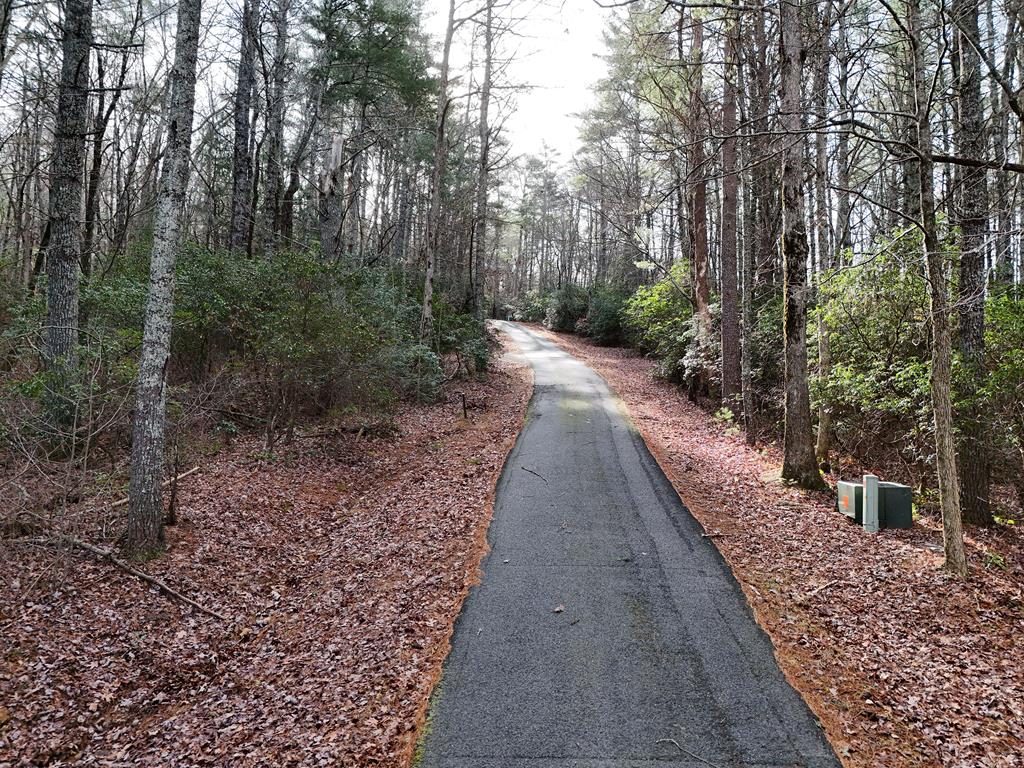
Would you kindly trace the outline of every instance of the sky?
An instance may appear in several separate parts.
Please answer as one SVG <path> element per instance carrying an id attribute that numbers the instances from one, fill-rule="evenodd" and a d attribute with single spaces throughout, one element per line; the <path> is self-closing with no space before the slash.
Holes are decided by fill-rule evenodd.
<path id="1" fill-rule="evenodd" d="M 506 117 L 505 132 L 515 154 L 539 153 L 545 143 L 565 160 L 571 157 L 578 143 L 578 114 L 594 103 L 591 87 L 607 71 L 601 56 L 604 51 L 602 32 L 609 11 L 602 9 L 592 0 L 518 0 L 512 11 L 523 17 L 517 27 L 517 37 L 507 37 L 502 43 L 503 53 L 516 53 L 506 71 L 508 81 L 530 87 L 515 95 L 516 108 Z M 438 52 L 443 37 L 448 8 L 448 0 L 426 0 L 427 28 L 437 42 Z M 453 66 L 464 66 L 468 61 L 469 25 L 463 25 L 453 49 Z M 471 12 L 478 4 L 472 0 L 465 0 L 464 13 Z"/>

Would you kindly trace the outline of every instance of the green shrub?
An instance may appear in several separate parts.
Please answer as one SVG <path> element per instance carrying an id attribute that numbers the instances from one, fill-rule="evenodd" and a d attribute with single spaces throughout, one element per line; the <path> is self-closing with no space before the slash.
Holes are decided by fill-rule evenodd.
<path id="1" fill-rule="evenodd" d="M 597 344 L 603 346 L 613 346 L 622 343 L 623 339 L 622 312 L 627 297 L 620 292 L 610 289 L 601 289 L 592 294 L 590 298 L 586 316 L 580 322 L 584 324 L 582 330 L 578 324 L 577 331 L 589 336 Z"/>
<path id="2" fill-rule="evenodd" d="M 584 289 L 577 286 L 567 286 L 550 293 L 545 299 L 545 309 L 544 324 L 548 329 L 559 332 L 571 332 L 575 330 L 577 322 L 587 314 L 588 297 Z"/>
<path id="3" fill-rule="evenodd" d="M 826 382 L 812 376 L 812 394 L 816 403 L 825 402 L 833 417 L 836 433 L 844 446 L 856 453 L 859 446 L 891 445 L 908 461 L 925 462 L 932 451 L 929 383 L 928 287 L 920 268 L 919 244 L 906 237 L 867 262 L 836 271 L 821 280 L 818 306 L 809 325 L 815 329 L 819 320 L 829 336 L 832 370 Z M 810 350 L 818 348 L 813 338 Z"/>
<path id="4" fill-rule="evenodd" d="M 513 299 L 508 308 L 508 316 L 514 320 L 524 322 L 540 322 L 544 320 L 546 309 L 545 297 L 537 291 L 531 291 Z"/>
<path id="5" fill-rule="evenodd" d="M 434 330 L 435 334 L 435 346 L 441 355 L 454 355 L 457 362 L 457 371 L 472 375 L 486 370 L 489 363 L 490 353 L 484 323 L 471 315 L 453 312 L 445 303 L 439 302 L 435 308 L 436 313 Z"/>
<path id="6" fill-rule="evenodd" d="M 460 372 L 474 373 L 486 369 L 490 352 L 482 323 L 449 307 L 439 290 L 434 337 L 426 347 L 419 344 L 420 300 L 408 287 L 419 284 L 402 273 L 381 269 L 352 270 L 350 265 L 323 262 L 315 253 L 276 253 L 254 258 L 188 245 L 179 253 L 169 368 L 169 412 L 197 412 L 184 406 L 192 397 L 256 416 L 266 423 L 269 446 L 302 415 L 312 416 L 347 407 L 385 408 L 400 398 L 427 400 L 436 399 L 444 379 L 441 357 L 457 359 Z M 87 322 L 80 356 L 84 383 L 76 395 L 95 414 L 111 413 L 109 428 L 127 430 L 127 408 L 137 368 L 148 279 L 147 260 L 142 252 L 119 257 L 111 270 L 83 286 L 82 305 Z M 38 294 L 28 295 L 4 288 L 0 301 L 0 315 L 5 321 L 0 343 L 7 365 L 0 396 L 16 400 L 1 419 L 5 432 L 35 428 L 46 386 L 38 362 L 39 339 L 45 320 L 45 304 Z"/>
<path id="7" fill-rule="evenodd" d="M 444 378 L 439 356 L 427 347 L 419 344 L 393 347 L 385 351 L 381 359 L 389 376 L 388 382 L 393 390 L 405 399 L 423 402 L 433 402 L 439 396 Z"/>
<path id="8" fill-rule="evenodd" d="M 691 304 L 683 291 L 688 275 L 686 263 L 676 263 L 669 275 L 648 286 L 642 286 L 624 303 L 621 316 L 625 333 L 635 346 L 658 360 L 659 373 L 667 379 L 680 382 L 686 365 L 685 359 L 693 334 L 691 319 L 693 314 Z"/>

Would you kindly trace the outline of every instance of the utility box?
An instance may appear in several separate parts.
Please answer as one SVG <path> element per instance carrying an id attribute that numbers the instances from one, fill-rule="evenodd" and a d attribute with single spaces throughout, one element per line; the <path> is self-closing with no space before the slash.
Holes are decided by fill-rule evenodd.
<path id="1" fill-rule="evenodd" d="M 863 524 L 863 484 L 847 481 L 839 481 L 837 485 L 837 505 L 838 511 L 844 514 L 857 524 Z"/>
<path id="2" fill-rule="evenodd" d="M 912 489 L 908 486 L 891 482 L 878 482 L 878 528 L 912 528 Z M 839 480 L 837 484 L 837 509 L 857 524 L 864 524 L 864 483 Z"/>
<path id="3" fill-rule="evenodd" d="M 913 523 L 912 514 L 912 489 L 908 486 L 891 482 L 879 482 L 879 523 L 882 528 L 911 528 Z"/>

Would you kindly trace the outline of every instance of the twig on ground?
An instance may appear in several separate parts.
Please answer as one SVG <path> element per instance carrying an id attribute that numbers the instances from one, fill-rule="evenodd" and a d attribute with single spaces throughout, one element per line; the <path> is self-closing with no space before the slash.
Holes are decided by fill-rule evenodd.
<path id="1" fill-rule="evenodd" d="M 227 622 L 227 618 L 222 614 L 201 604 L 171 587 L 165 582 L 138 569 L 115 555 L 113 551 L 89 543 L 71 535 L 52 531 L 49 536 L 43 538 L 43 543 L 51 543 L 58 542 L 84 550 L 103 560 L 107 561 L 130 574 L 142 580 L 155 586 L 163 592 L 183 602 L 208 616 Z"/>
<path id="2" fill-rule="evenodd" d="M 796 599 L 800 602 L 805 602 L 814 597 L 824 590 L 829 588 L 840 582 L 837 578 L 820 585 L 811 591 Z"/>
<path id="3" fill-rule="evenodd" d="M 527 472 L 536 476 L 541 479 L 546 483 L 548 482 L 544 476 L 539 473 L 524 466 L 520 468 Z"/>
<path id="4" fill-rule="evenodd" d="M 684 748 L 674 739 L 670 738 L 657 739 L 656 743 L 670 743 L 677 747 L 683 753 L 701 762 L 714 768 L 722 768 L 719 765 L 704 758 L 699 755 Z"/>

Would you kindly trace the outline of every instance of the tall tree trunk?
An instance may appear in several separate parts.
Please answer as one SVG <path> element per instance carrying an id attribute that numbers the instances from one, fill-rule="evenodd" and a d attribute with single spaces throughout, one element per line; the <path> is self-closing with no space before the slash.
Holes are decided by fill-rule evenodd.
<path id="1" fill-rule="evenodd" d="M 363 191 L 364 169 L 369 143 L 367 138 L 369 133 L 368 104 L 364 101 L 358 105 L 358 116 L 355 120 L 354 131 L 348 142 L 349 169 L 342 222 L 342 236 L 341 249 L 343 254 L 354 263 L 358 264 L 362 262 L 363 223 L 362 208 L 365 197 Z M 364 76 L 369 76 L 368 68 Z"/>
<path id="2" fill-rule="evenodd" d="M 88 115 L 89 65 L 92 40 L 92 0 L 66 0 L 62 48 L 63 56 L 54 129 L 55 141 L 51 172 L 51 214 L 48 227 L 49 241 L 46 248 L 47 296 L 47 319 L 43 353 L 44 361 L 53 378 L 48 386 L 47 405 L 54 423 L 66 423 L 73 418 L 71 380 L 77 361 L 80 268 L 82 239 L 83 177 Z"/>
<path id="3" fill-rule="evenodd" d="M 291 0 L 278 0 L 274 12 L 275 44 L 267 102 L 267 156 L 264 177 L 263 228 L 263 245 L 266 252 L 271 252 L 277 247 L 282 228 L 282 211 L 284 188 L 284 169 L 283 164 L 285 108 L 285 87 L 287 60 L 287 49 Z"/>
<path id="4" fill-rule="evenodd" d="M 746 128 L 747 135 L 743 145 L 744 150 L 743 163 L 746 167 L 743 178 L 742 312 L 741 382 L 742 387 L 743 421 L 746 443 L 753 446 L 755 439 L 755 417 L 752 366 L 754 313 L 753 309 L 755 268 L 757 213 L 754 194 L 754 170 L 751 159 L 756 156 L 756 146 L 748 106 L 753 101 L 749 98 L 740 100 L 741 112 L 741 122 Z M 738 83 L 738 93 L 746 94 L 745 82 L 741 78 Z M 743 78 L 745 69 L 741 65 L 737 70 L 737 77 Z"/>
<path id="5" fill-rule="evenodd" d="M 722 368 L 722 404 L 737 414 L 741 411 L 742 402 L 740 331 L 737 280 L 737 226 L 738 204 L 737 144 L 737 64 L 739 25 L 737 14 L 732 11 L 726 21 L 722 118 L 723 143 L 722 155 L 721 270 L 721 346 Z"/>
<path id="6" fill-rule="evenodd" d="M 958 343 L 970 391 L 964 393 L 965 406 L 957 416 L 960 497 L 963 519 L 977 525 L 991 525 L 992 519 L 989 503 L 988 414 L 981 397 L 976 394 L 984 385 L 985 373 L 984 317 L 988 196 L 985 169 L 958 167 L 956 218 L 962 237 L 959 271 L 957 306 L 958 316 Z M 957 118 L 954 128 L 954 141 L 957 154 L 963 157 L 982 160 L 986 157 L 986 136 L 981 91 L 981 62 L 975 46 L 979 45 L 978 0 L 955 0 L 952 10 L 955 18 L 958 57 L 956 70 Z"/>
<path id="7" fill-rule="evenodd" d="M 830 210 L 827 185 L 828 169 L 827 134 L 823 127 L 828 119 L 828 82 L 830 58 L 831 13 L 827 3 L 818 19 L 820 39 L 814 76 L 815 119 L 820 127 L 815 136 L 815 217 L 818 260 L 818 287 L 820 296 L 822 278 L 826 280 L 834 266 L 834 250 L 831 241 Z M 823 397 L 818 412 L 818 427 L 815 452 L 819 465 L 828 471 L 832 424 L 831 414 L 827 400 Z M 820 313 L 817 327 L 819 355 L 818 376 L 820 385 L 823 390 L 831 372 L 831 353 L 828 329 Z"/>
<path id="8" fill-rule="evenodd" d="M 1010 173 L 998 169 L 994 174 L 995 186 L 993 201 L 996 205 L 997 229 L 995 240 L 994 290 L 1003 290 L 1013 284 L 1014 270 L 1011 247 L 1013 224 L 1013 207 L 1010 201 Z M 1008 160 L 1010 112 L 1005 94 L 995 80 L 990 80 L 990 100 L 993 123 L 992 139 L 994 160 L 1000 165 Z M 1006 21 L 1007 39 L 1002 76 L 1003 82 L 1012 82 L 1017 58 L 1019 28 L 1015 9 L 1010 7 Z M 993 50 L 997 46 L 991 0 L 987 8 L 989 36 Z M 995 61 L 994 50 L 989 55 Z"/>
<path id="9" fill-rule="evenodd" d="M 782 177 L 783 233 L 785 389 L 785 420 L 783 477 L 807 488 L 824 488 L 824 483 L 815 458 L 807 375 L 806 322 L 808 296 L 807 271 L 808 246 L 804 200 L 804 149 L 801 95 L 803 68 L 803 40 L 800 7 L 795 0 L 780 0 L 781 122 L 785 133 Z"/>
<path id="10" fill-rule="evenodd" d="M 923 43 L 920 37 L 919 0 L 910 0 L 907 5 L 907 27 L 909 32 L 914 88 L 915 124 L 915 145 L 919 152 L 920 223 L 922 229 L 929 287 L 932 340 L 930 386 L 935 428 L 936 466 L 942 515 L 946 563 L 947 569 L 957 576 L 966 576 L 967 568 L 962 534 L 951 400 L 951 338 L 948 291 L 945 267 L 938 238 L 935 211 L 930 114 L 930 79 L 924 62 Z"/>
<path id="11" fill-rule="evenodd" d="M 475 316 L 479 319 L 483 319 L 484 309 L 485 265 L 487 257 L 486 239 L 488 219 L 488 195 L 490 147 L 489 109 L 491 89 L 493 46 L 493 20 L 494 0 L 486 0 L 487 4 L 484 28 L 484 69 L 480 98 L 478 132 L 479 148 L 473 244 L 473 253 L 471 261 L 473 273 L 472 305 Z"/>
<path id="12" fill-rule="evenodd" d="M 239 253 L 247 251 L 252 214 L 252 164 L 250 146 L 252 98 L 255 82 L 255 35 L 252 0 L 243 0 L 241 40 L 233 109 L 233 147 L 231 213 L 229 232 L 229 247 L 234 252 Z"/>
<path id="13" fill-rule="evenodd" d="M 447 156 L 446 122 L 450 106 L 449 89 L 449 62 L 455 24 L 456 0 L 450 1 L 438 86 L 438 99 L 435 125 L 433 166 L 430 181 L 430 206 L 427 219 L 425 248 L 426 258 L 420 328 L 420 343 L 428 343 L 433 329 L 433 287 L 439 241 L 441 209 L 442 182 Z"/>
<path id="14" fill-rule="evenodd" d="M 709 259 L 707 220 L 707 175 L 703 128 L 701 116 L 703 109 L 703 23 L 694 13 L 691 17 L 691 43 L 688 66 L 687 85 L 689 90 L 688 141 L 690 149 L 689 172 L 691 221 L 696 309 L 704 331 L 710 331 L 710 291 L 708 275 Z"/>
<path id="15" fill-rule="evenodd" d="M 197 54 L 202 0 L 179 0 L 174 61 L 170 75 L 170 94 L 167 107 L 167 139 L 153 223 L 153 242 L 140 364 L 137 385 L 131 456 L 128 523 L 122 547 L 129 556 L 140 557 L 164 547 L 162 487 L 164 473 L 167 364 L 169 360 L 174 287 L 175 261 L 180 239 L 180 223 L 189 175 L 191 138 L 195 99 Z"/>

